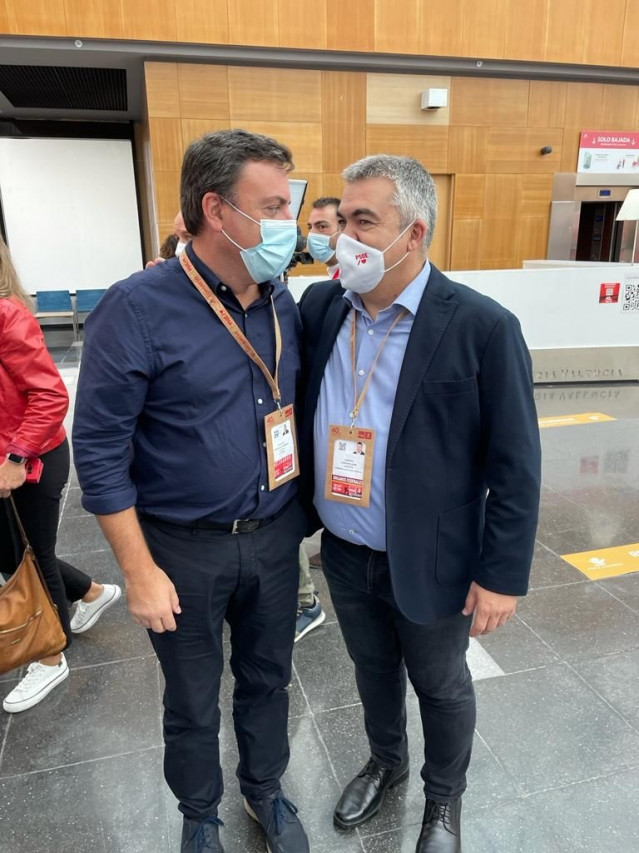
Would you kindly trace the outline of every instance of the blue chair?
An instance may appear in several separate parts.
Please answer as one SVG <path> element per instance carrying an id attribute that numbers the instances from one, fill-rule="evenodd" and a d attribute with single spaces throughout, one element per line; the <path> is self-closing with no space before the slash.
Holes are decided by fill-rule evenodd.
<path id="1" fill-rule="evenodd" d="M 72 304 L 70 292 L 62 290 L 56 291 L 36 291 L 36 298 L 37 309 L 35 315 L 39 322 L 43 319 L 50 318 L 58 318 L 69 317 L 72 323 L 74 334 L 74 341 L 79 339 L 77 314 Z"/>

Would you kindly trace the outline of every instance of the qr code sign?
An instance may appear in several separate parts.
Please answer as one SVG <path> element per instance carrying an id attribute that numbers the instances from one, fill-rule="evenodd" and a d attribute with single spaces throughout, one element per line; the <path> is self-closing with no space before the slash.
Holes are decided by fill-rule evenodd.
<path id="1" fill-rule="evenodd" d="M 634 312 L 639 313 L 639 278 L 632 281 L 626 281 L 625 284 L 624 295 L 622 303 L 622 311 L 627 313 Z"/>

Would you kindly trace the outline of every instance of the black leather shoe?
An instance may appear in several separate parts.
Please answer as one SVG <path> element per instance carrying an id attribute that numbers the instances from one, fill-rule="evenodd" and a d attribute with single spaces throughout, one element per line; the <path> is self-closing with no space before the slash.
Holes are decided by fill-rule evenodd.
<path id="1" fill-rule="evenodd" d="M 184 817 L 180 852 L 185 853 L 225 853 L 219 838 L 219 826 L 224 824 L 216 817 L 212 816 L 200 821 Z"/>
<path id="2" fill-rule="evenodd" d="M 422 828 L 417 844 L 416 853 L 461 853 L 460 823 L 462 800 L 459 798 L 447 803 L 439 802 L 427 799 L 425 809 Z"/>
<path id="3" fill-rule="evenodd" d="M 380 810 L 387 790 L 405 780 L 409 773 L 409 762 L 407 756 L 399 766 L 392 768 L 383 768 L 372 757 L 357 776 L 346 786 L 334 811 L 334 822 L 339 828 L 348 829 L 360 825 L 371 818 Z"/>

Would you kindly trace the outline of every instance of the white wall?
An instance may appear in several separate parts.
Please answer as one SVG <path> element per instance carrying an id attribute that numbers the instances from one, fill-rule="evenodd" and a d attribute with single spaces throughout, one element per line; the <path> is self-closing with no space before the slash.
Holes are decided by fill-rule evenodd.
<path id="1" fill-rule="evenodd" d="M 449 274 L 450 278 L 491 297 L 510 310 L 519 318 L 528 347 L 532 350 L 563 348 L 639 346 L 639 311 L 622 313 L 622 302 L 626 275 L 639 276 L 639 266 L 615 264 L 607 266 L 551 269 L 456 271 Z M 619 303 L 599 304 L 600 285 L 605 282 L 620 282 Z M 297 301 L 307 287 L 319 279 L 299 276 L 289 278 L 289 288 Z"/>
<path id="2" fill-rule="evenodd" d="M 128 140 L 46 139 L 0 138 L 0 191 L 9 247 L 23 285 L 29 291 L 62 289 L 69 290 L 106 287 L 142 267 L 142 258 L 132 150 Z"/>

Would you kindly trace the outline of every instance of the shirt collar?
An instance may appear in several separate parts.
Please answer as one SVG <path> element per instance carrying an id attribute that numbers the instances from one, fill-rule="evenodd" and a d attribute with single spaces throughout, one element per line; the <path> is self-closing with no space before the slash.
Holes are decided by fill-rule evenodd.
<path id="1" fill-rule="evenodd" d="M 205 282 L 218 297 L 227 296 L 233 296 L 232 291 L 225 285 L 224 290 L 220 291 L 223 283 L 215 274 L 197 255 L 192 247 L 192 243 L 190 241 L 184 249 L 199 274 L 201 275 Z M 276 282 L 274 280 L 258 284 L 262 298 L 270 298 L 274 291 Z"/>
<path id="2" fill-rule="evenodd" d="M 428 282 L 431 270 L 431 265 L 427 259 L 424 265 L 418 274 L 402 292 L 398 296 L 394 301 L 389 308 L 396 305 L 406 309 L 415 317 Z M 350 305 L 358 311 L 363 312 L 366 310 L 359 294 L 347 289 L 343 295 Z"/>

